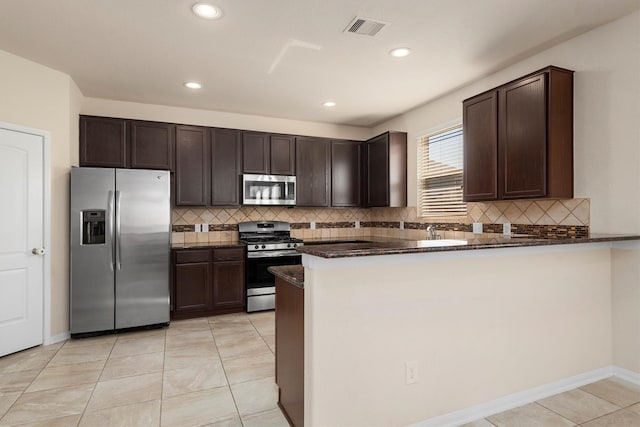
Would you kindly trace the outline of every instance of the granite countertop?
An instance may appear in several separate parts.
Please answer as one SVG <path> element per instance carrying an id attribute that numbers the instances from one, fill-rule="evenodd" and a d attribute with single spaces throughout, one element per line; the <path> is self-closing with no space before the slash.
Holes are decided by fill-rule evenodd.
<path id="1" fill-rule="evenodd" d="M 469 250 L 532 246 L 608 242 L 630 240 L 640 240 L 640 235 L 592 234 L 588 237 L 547 239 L 537 238 L 528 236 L 520 237 L 516 236 L 512 237 L 485 238 L 481 237 L 470 239 L 420 240 L 411 240 L 371 237 L 339 240 L 334 238 L 332 242 L 314 242 L 297 249 L 298 252 L 325 258 L 337 258 L 382 255 Z M 446 241 L 453 243 L 452 245 L 430 246 L 447 243 Z"/>
<path id="2" fill-rule="evenodd" d="M 295 286 L 302 288 L 304 288 L 304 266 L 297 264 L 299 265 L 274 266 L 268 267 L 268 271 L 276 276 L 285 280 Z"/>
<path id="3" fill-rule="evenodd" d="M 181 243 L 171 244 L 171 249 L 200 249 L 215 248 L 238 247 L 243 247 L 247 245 L 237 240 L 227 240 L 229 241 L 209 242 L 203 242 Z"/>

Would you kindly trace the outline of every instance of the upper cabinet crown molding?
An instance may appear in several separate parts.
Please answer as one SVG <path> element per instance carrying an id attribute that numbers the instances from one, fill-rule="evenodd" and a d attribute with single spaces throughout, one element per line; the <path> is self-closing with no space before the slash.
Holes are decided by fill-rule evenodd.
<path id="1" fill-rule="evenodd" d="M 501 199 L 543 198 L 572 198 L 573 192 L 573 71 L 550 66 L 463 101 L 464 157 L 464 201 L 483 201 Z"/>

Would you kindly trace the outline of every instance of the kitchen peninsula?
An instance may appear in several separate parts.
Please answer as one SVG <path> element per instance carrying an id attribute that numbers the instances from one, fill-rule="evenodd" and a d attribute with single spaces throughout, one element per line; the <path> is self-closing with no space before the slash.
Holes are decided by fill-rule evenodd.
<path id="1" fill-rule="evenodd" d="M 457 242 L 457 246 L 428 247 L 430 241 L 375 241 L 325 245 L 307 245 L 302 248 L 304 270 L 284 267 L 273 268 L 279 288 L 288 286 L 304 315 L 295 337 L 303 343 L 304 354 L 293 354 L 304 362 L 295 368 L 304 373 L 304 412 L 290 393 L 291 384 L 279 380 L 285 375 L 278 360 L 292 355 L 296 350 L 278 327 L 296 328 L 289 309 L 282 323 L 276 310 L 278 383 L 283 410 L 289 411 L 283 396 L 293 403 L 303 422 L 293 420 L 295 425 L 319 426 L 326 425 L 397 425 L 436 426 L 457 425 L 567 389 L 637 369 L 632 362 L 637 355 L 638 339 L 628 321 L 631 308 L 626 302 L 636 297 L 640 258 L 640 236 L 591 235 L 587 238 L 558 240 L 505 238 Z"/>

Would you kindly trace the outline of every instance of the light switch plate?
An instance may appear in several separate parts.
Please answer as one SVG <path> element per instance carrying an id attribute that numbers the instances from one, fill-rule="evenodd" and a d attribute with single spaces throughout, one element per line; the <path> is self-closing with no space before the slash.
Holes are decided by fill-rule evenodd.
<path id="1" fill-rule="evenodd" d="M 404 228 L 404 221 L 400 221 L 399 229 L 400 228 L 402 231 Z"/>
<path id="2" fill-rule="evenodd" d="M 316 225 L 315 221 L 311 221 L 310 224 L 310 229 L 312 229 L 312 230 L 316 229 Z"/>
<path id="3" fill-rule="evenodd" d="M 201 224 L 195 224 L 195 232 L 197 233 L 201 232 Z"/>
<path id="4" fill-rule="evenodd" d="M 509 223 L 504 223 L 503 226 L 503 235 L 508 236 L 512 235 L 511 234 L 511 224 Z"/>
<path id="5" fill-rule="evenodd" d="M 476 234 L 482 234 L 483 232 L 483 224 L 481 223 L 475 223 L 474 221 L 473 226 L 473 233 Z"/>
<path id="6" fill-rule="evenodd" d="M 360 222 L 361 221 L 357 220 L 355 222 L 355 228 L 358 229 L 360 228 Z"/>
<path id="7" fill-rule="evenodd" d="M 201 231 L 204 232 L 209 232 L 209 224 L 201 224 Z"/>

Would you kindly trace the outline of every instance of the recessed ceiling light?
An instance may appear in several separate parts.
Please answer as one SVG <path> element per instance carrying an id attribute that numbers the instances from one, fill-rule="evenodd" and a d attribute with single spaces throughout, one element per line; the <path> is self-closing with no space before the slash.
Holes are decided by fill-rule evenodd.
<path id="1" fill-rule="evenodd" d="M 332 101 L 326 101 L 321 104 L 325 107 L 331 108 L 329 107 L 334 107 L 336 106 L 336 102 Z"/>
<path id="2" fill-rule="evenodd" d="M 184 86 L 191 89 L 199 89 L 203 86 L 199 83 L 195 82 L 188 82 L 184 83 Z"/>
<path id="3" fill-rule="evenodd" d="M 198 16 L 202 18 L 209 19 L 217 19 L 221 17 L 222 13 L 221 9 L 217 7 L 210 4 L 204 3 L 197 3 L 192 6 L 193 12 Z"/>
<path id="4" fill-rule="evenodd" d="M 412 49 L 404 47 L 399 47 L 401 48 L 396 48 L 391 50 L 389 53 L 391 56 L 398 57 L 404 57 L 409 55 Z"/>

